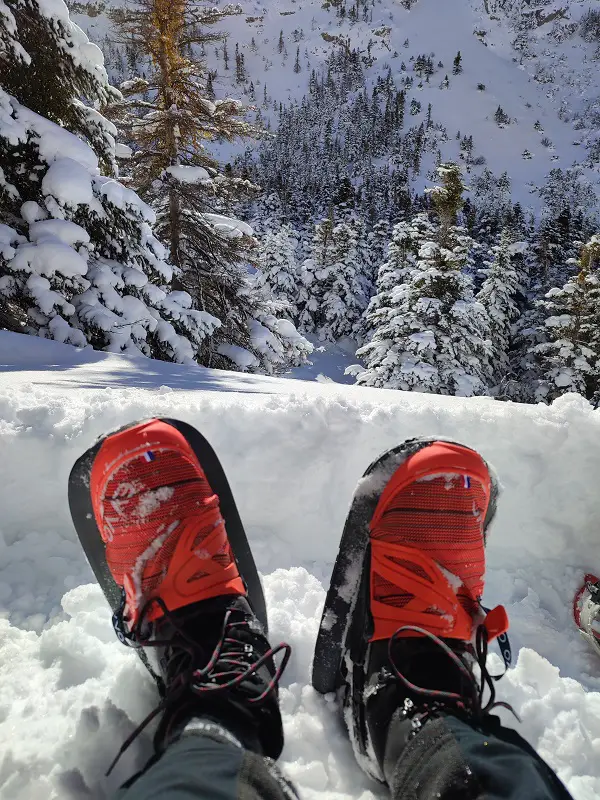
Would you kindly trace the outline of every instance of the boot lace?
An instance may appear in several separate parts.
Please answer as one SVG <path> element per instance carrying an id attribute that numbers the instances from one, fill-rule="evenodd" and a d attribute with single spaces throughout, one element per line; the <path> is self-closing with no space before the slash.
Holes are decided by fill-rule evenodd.
<path id="1" fill-rule="evenodd" d="M 211 655 L 206 659 L 207 652 L 189 636 L 166 606 L 162 598 L 151 599 L 145 604 L 133 629 L 128 633 L 125 641 L 119 636 L 120 640 L 128 646 L 138 648 L 170 648 L 176 638 L 178 671 L 175 677 L 167 686 L 158 684 L 163 698 L 124 742 L 106 772 L 106 777 L 110 774 L 122 756 L 149 723 L 162 712 L 176 704 L 186 692 L 191 690 L 196 696 L 206 696 L 210 693 L 230 691 L 253 677 L 259 678 L 257 671 L 271 660 L 275 663 L 275 656 L 283 652 L 283 657 L 261 693 L 255 697 L 247 696 L 245 701 L 259 707 L 277 687 L 291 655 L 292 647 L 284 642 L 269 648 L 257 659 L 253 646 L 240 640 L 234 633 L 241 628 L 251 630 L 249 620 L 234 619 L 235 611 L 229 608 L 225 613 L 220 636 Z M 155 606 L 159 606 L 165 620 L 171 625 L 175 635 L 167 640 L 153 639 L 148 636 L 151 627 L 145 622 L 150 611 Z M 206 660 L 205 666 L 197 669 L 193 665 Z"/>
<path id="2" fill-rule="evenodd" d="M 495 708 L 502 707 L 509 710 L 519 722 L 521 720 L 509 703 L 496 700 L 495 682 L 501 679 L 505 673 L 495 676 L 490 674 L 486 665 L 488 650 L 488 636 L 484 624 L 477 628 L 475 641 L 474 658 L 480 669 L 481 679 L 479 683 L 473 672 L 454 650 L 446 642 L 429 631 L 420 627 L 407 625 L 399 628 L 388 641 L 388 655 L 394 676 L 409 690 L 420 697 L 433 699 L 435 708 L 450 705 L 466 712 L 469 717 L 479 722 Z M 448 657 L 453 665 L 462 674 L 467 691 L 463 694 L 421 687 L 410 681 L 401 671 L 395 661 L 393 651 L 395 642 L 406 632 L 414 632 L 427 638 L 437 645 Z M 484 694 L 487 688 L 489 692 L 488 700 L 484 703 Z"/>

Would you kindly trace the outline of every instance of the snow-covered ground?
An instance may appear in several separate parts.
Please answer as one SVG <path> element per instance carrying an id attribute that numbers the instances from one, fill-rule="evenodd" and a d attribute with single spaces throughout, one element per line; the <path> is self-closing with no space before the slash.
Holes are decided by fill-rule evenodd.
<path id="1" fill-rule="evenodd" d="M 282 764 L 305 798 L 362 799 L 384 796 L 354 763 L 332 704 L 309 688 L 309 667 L 324 594 L 353 488 L 370 459 L 401 440 L 419 434 L 451 436 L 479 449 L 497 467 L 504 489 L 489 545 L 488 603 L 505 602 L 512 621 L 512 642 L 519 660 L 500 685 L 500 694 L 521 715 L 520 729 L 558 771 L 577 800 L 600 797 L 600 663 L 575 630 L 569 605 L 585 571 L 598 568 L 600 531 L 600 446 L 600 415 L 578 396 L 566 395 L 551 407 L 502 404 L 487 398 L 463 399 L 240 375 L 91 352 L 23 336 L 0 333 L 0 797 L 12 800 L 103 798 L 135 769 L 149 752 L 149 733 L 138 739 L 109 780 L 103 774 L 121 741 L 157 702 L 152 684 L 134 655 L 115 640 L 106 605 L 77 543 L 67 509 L 66 488 L 70 465 L 102 432 L 137 418 L 168 414 L 197 426 L 214 445 L 227 471 L 264 580 L 273 640 L 286 639 L 294 646 L 294 658 L 283 680 L 281 696 L 287 739 Z"/>

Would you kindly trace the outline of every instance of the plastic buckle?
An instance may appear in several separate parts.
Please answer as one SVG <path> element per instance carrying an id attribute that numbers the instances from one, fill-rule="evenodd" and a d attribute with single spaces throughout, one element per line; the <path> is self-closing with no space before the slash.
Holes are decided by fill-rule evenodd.
<path id="1" fill-rule="evenodd" d="M 509 628 L 509 622 L 506 610 L 503 606 L 498 606 L 487 612 L 486 618 L 484 623 L 488 636 L 488 641 L 496 639 L 506 668 L 510 667 L 512 663 L 512 650 L 507 632 Z"/>
<path id="2" fill-rule="evenodd" d="M 595 583 L 587 582 L 586 587 L 590 593 L 591 598 L 596 602 L 600 604 L 600 581 Z"/>
<path id="3" fill-rule="evenodd" d="M 118 608 L 113 613 L 112 618 L 112 622 L 115 633 L 120 642 L 126 646 L 131 647 L 137 647 L 137 640 L 135 634 L 131 631 L 129 629 L 124 619 L 124 613 L 126 602 L 126 597 L 125 590 L 122 588 L 121 600 Z"/>

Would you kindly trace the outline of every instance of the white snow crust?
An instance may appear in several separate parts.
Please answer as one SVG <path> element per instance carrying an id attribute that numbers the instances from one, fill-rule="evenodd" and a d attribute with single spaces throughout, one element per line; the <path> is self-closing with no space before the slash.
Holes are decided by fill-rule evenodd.
<path id="1" fill-rule="evenodd" d="M 191 184 L 210 182 L 212 180 L 208 172 L 204 168 L 178 165 L 170 166 L 164 171 L 170 174 L 182 183 Z"/>
<path id="2" fill-rule="evenodd" d="M 577 395 L 565 395 L 551 406 L 521 406 L 480 398 L 467 399 L 243 375 L 84 350 L 36 338 L 0 332 L 0 696 L 0 798 L 14 800 L 103 798 L 138 768 L 150 752 L 151 729 L 136 741 L 108 780 L 103 776 L 120 743 L 158 702 L 152 682 L 134 653 L 119 644 L 112 631 L 109 610 L 84 558 L 69 517 L 65 486 L 73 462 L 99 435 L 135 419 L 156 415 L 176 416 L 198 427 L 214 446 L 229 477 L 264 582 L 273 641 L 288 640 L 295 651 L 282 683 L 281 700 L 287 739 L 281 765 L 306 799 L 367 800 L 387 795 L 356 766 L 331 698 L 318 696 L 309 685 L 310 665 L 325 592 L 352 493 L 366 466 L 385 449 L 417 435 L 450 437 L 476 448 L 495 466 L 503 486 L 497 520 L 489 536 L 486 604 L 505 603 L 510 616 L 515 665 L 499 685 L 499 698 L 513 704 L 523 722 L 502 713 L 506 724 L 517 727 L 559 773 L 576 800 L 600 797 L 600 660 L 579 635 L 572 620 L 571 601 L 586 571 L 597 569 L 600 496 L 596 486 L 600 469 L 600 414 Z M 490 669 L 500 671 L 499 656 L 492 652 Z"/>
<path id="3" fill-rule="evenodd" d="M 4 92 L 0 96 L 0 123 L 5 131 L 9 131 L 12 139 L 15 143 L 26 142 L 30 131 L 35 132 L 41 158 L 49 163 L 57 160 L 61 161 L 64 153 L 69 153 L 68 161 L 76 162 L 90 172 L 96 172 L 98 168 L 98 159 L 93 150 L 84 142 L 73 134 L 23 106 Z M 13 109 L 16 113 L 13 119 Z"/>
<path id="4" fill-rule="evenodd" d="M 242 221 L 218 214 L 206 213 L 203 216 L 220 234 L 228 238 L 240 238 L 244 236 L 253 236 L 253 230 L 251 226 Z"/>

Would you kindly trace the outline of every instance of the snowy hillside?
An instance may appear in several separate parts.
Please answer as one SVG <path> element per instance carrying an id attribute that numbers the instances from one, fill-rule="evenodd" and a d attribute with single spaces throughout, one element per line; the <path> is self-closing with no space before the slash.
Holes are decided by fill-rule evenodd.
<path id="1" fill-rule="evenodd" d="M 437 143 L 444 161 L 466 159 L 456 135 L 473 136 L 473 159 L 498 174 L 507 171 L 513 180 L 513 200 L 538 210 L 543 203 L 532 191 L 542 186 L 550 169 L 583 165 L 582 176 L 596 186 L 600 181 L 597 162 L 599 88 L 596 56 L 599 44 L 594 33 L 582 38 L 581 17 L 597 4 L 585 0 L 561 3 L 544 0 L 527 5 L 493 0 L 417 0 L 401 3 L 397 0 L 378 0 L 355 20 L 349 12 L 339 18 L 340 2 L 279 0 L 266 4 L 259 0 L 242 2 L 243 14 L 227 19 L 221 27 L 229 34 L 227 70 L 222 46 L 206 46 L 207 64 L 215 73 L 214 86 L 218 96 L 234 94 L 259 111 L 263 120 L 277 125 L 279 105 L 300 101 L 308 91 L 311 72 L 322 70 L 329 56 L 340 44 L 359 51 L 371 85 L 389 72 L 399 88 L 410 75 L 415 81 L 407 90 L 407 106 L 413 99 L 421 108 L 408 118 L 413 126 L 425 121 L 430 103 L 434 122 L 448 131 Z M 130 76 L 124 49 L 115 44 L 116 32 L 107 15 L 119 0 L 113 0 L 106 6 L 86 5 L 73 2 L 73 17 L 103 49 L 115 82 Z M 432 56 L 434 74 L 426 78 L 414 71 L 418 55 Z M 433 165 L 433 153 L 412 186 L 420 192 L 427 183 L 426 174 Z M 240 145 L 222 147 L 218 155 L 225 160 L 240 150 Z M 236 75 L 235 48 L 244 56 L 243 76 Z M 453 75 L 453 60 L 460 50 L 463 72 Z M 494 116 L 500 106 L 510 123 L 498 125 Z M 469 164 L 469 171 L 475 176 L 485 168 L 480 164 Z"/>
<path id="2" fill-rule="evenodd" d="M 356 768 L 331 704 L 308 686 L 311 655 L 326 586 L 354 484 L 373 457 L 405 438 L 420 434 L 452 436 L 480 450 L 497 468 L 504 490 L 489 546 L 488 603 L 505 602 L 512 622 L 512 642 L 519 660 L 500 685 L 500 696 L 514 705 L 522 720 L 520 729 L 558 771 L 577 800 L 600 797 L 600 662 L 579 636 L 571 619 L 570 602 L 585 570 L 598 568 L 600 450 L 589 445 L 599 440 L 600 416 L 581 397 L 566 395 L 550 407 L 513 405 L 482 398 L 469 400 L 264 378 L 75 350 L 64 345 L 4 332 L 0 333 L 0 598 L 4 618 L 0 620 L 0 739 L 3 743 L 0 788 L 2 800 L 101 798 L 134 770 L 149 750 L 149 734 L 130 749 L 109 781 L 103 775 L 120 741 L 155 704 L 154 688 L 136 658 L 114 640 L 108 609 L 77 544 L 67 509 L 66 483 L 71 464 L 100 433 L 136 418 L 167 414 L 197 425 L 216 448 L 228 474 L 265 583 L 273 639 L 286 638 L 294 647 L 294 657 L 283 682 L 281 697 L 287 738 L 282 764 L 306 798 L 357 799 L 383 796 Z"/>

